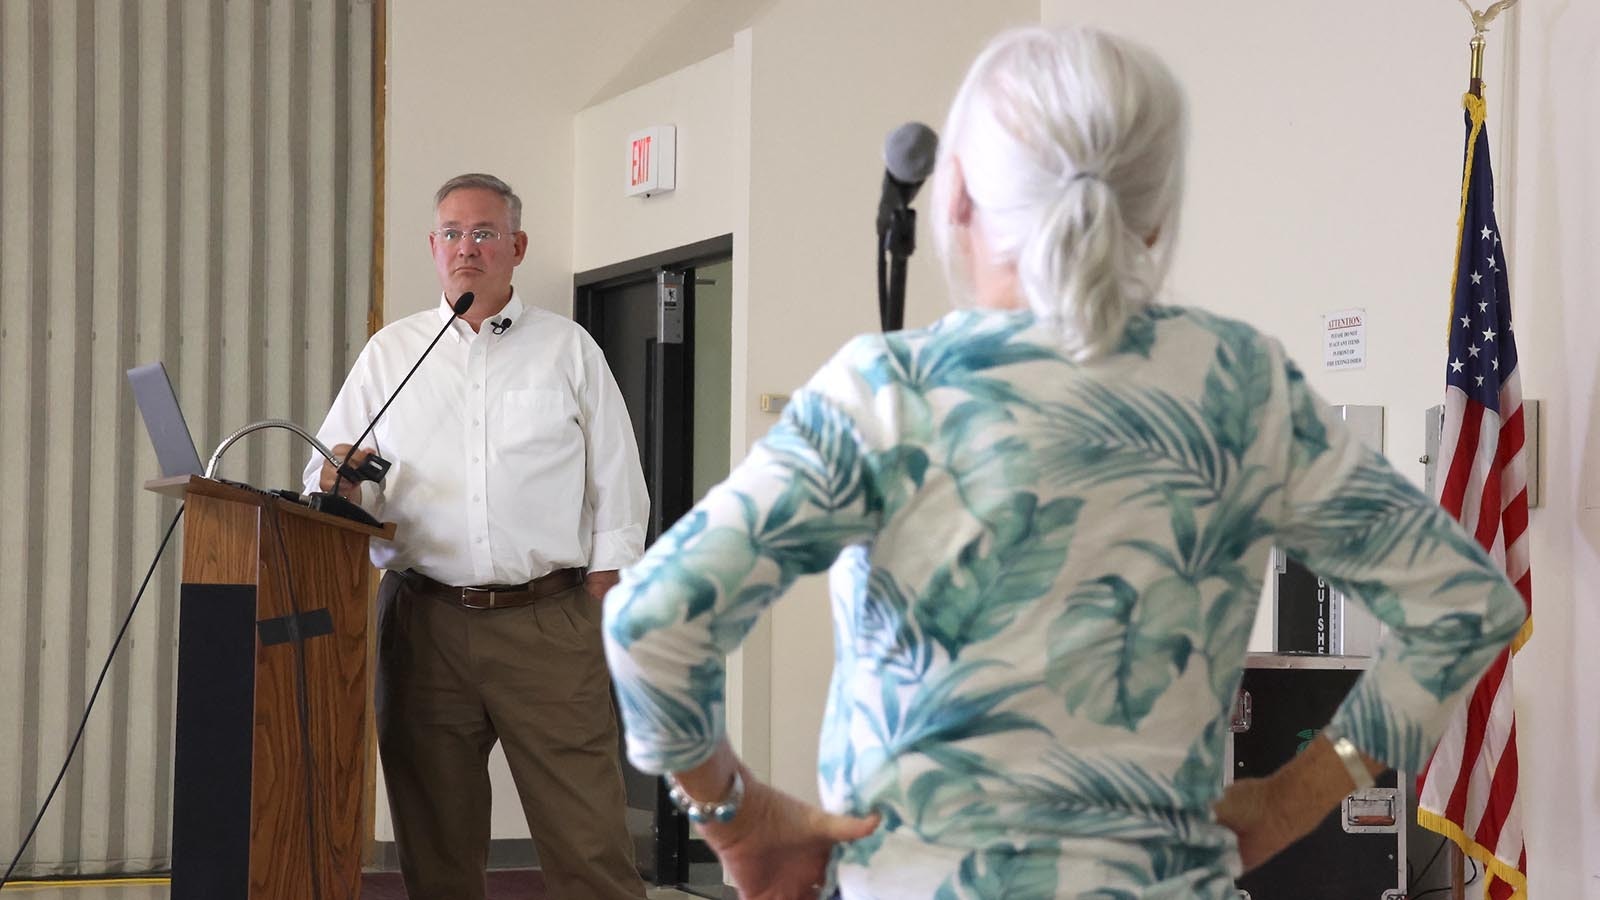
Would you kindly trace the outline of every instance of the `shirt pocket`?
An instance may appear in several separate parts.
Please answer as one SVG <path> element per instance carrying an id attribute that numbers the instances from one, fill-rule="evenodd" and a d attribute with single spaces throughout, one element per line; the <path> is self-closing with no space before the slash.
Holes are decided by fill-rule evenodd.
<path id="1" fill-rule="evenodd" d="M 528 388 L 502 391 L 490 419 L 490 438 L 492 446 L 503 451 L 511 451 L 551 447 L 566 444 L 578 436 L 574 403 L 565 391 L 546 388 Z"/>

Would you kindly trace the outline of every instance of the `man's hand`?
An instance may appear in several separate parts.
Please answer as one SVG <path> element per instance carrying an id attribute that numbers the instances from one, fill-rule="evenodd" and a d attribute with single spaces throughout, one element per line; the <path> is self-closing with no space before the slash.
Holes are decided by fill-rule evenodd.
<path id="1" fill-rule="evenodd" d="M 607 592 L 620 581 L 620 573 L 616 570 L 607 570 L 603 571 L 592 571 L 586 574 L 585 587 L 591 597 L 597 602 L 603 601 Z"/>
<path id="2" fill-rule="evenodd" d="M 338 470 L 330 463 L 324 460 L 320 477 L 320 489 L 325 492 L 333 491 L 334 483 L 338 480 L 338 494 L 359 503 L 360 484 L 347 478 L 338 479 Z M 352 445 L 341 443 L 331 448 L 334 456 L 345 461 L 351 468 L 357 468 L 376 451 L 370 448 L 364 448 L 352 451 Z"/>

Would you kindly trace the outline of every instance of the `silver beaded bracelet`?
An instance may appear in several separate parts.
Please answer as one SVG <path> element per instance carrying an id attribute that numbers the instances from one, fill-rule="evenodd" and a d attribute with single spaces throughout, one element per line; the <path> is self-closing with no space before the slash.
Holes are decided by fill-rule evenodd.
<path id="1" fill-rule="evenodd" d="M 669 797 L 677 808 L 686 814 L 691 821 L 697 824 L 730 822 L 736 816 L 743 798 L 745 789 L 741 774 L 736 770 L 729 788 L 721 800 L 709 802 L 698 801 L 690 797 L 671 772 L 666 775 L 669 786 Z"/>

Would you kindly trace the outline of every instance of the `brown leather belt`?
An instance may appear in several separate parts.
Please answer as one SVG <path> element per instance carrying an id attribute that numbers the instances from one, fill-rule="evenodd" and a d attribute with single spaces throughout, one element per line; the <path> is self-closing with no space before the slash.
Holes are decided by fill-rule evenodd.
<path id="1" fill-rule="evenodd" d="M 567 591 L 581 584 L 584 576 L 581 569 L 568 568 L 554 571 L 524 584 L 516 585 L 453 586 L 444 584 L 413 570 L 407 570 L 400 573 L 411 589 L 422 595 L 434 598 L 470 610 L 506 609 L 527 606 L 541 599 Z"/>

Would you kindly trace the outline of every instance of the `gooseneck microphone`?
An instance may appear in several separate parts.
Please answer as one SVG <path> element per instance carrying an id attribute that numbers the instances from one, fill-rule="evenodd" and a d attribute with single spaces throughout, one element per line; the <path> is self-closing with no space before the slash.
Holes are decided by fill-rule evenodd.
<path id="1" fill-rule="evenodd" d="M 339 489 L 344 480 L 355 484 L 364 481 L 381 482 L 391 466 L 390 462 L 373 453 L 357 467 L 352 468 L 346 460 L 341 460 L 336 469 L 336 479 L 331 491 L 313 493 L 308 497 L 311 508 L 374 525 L 379 525 L 363 508 L 339 494 Z M 351 445 L 351 454 L 359 449 L 383 415 L 452 324 L 472 306 L 475 298 L 474 292 L 463 292 L 452 306 L 452 315 L 444 324 L 361 434 Z"/>
<path id="2" fill-rule="evenodd" d="M 884 147 L 885 172 L 876 222 L 878 243 L 878 283 L 880 323 L 884 331 L 898 330 L 903 326 L 906 261 L 915 249 L 915 231 L 916 213 L 909 205 L 935 166 L 938 138 L 934 131 L 923 123 L 909 122 L 888 134 Z"/>

